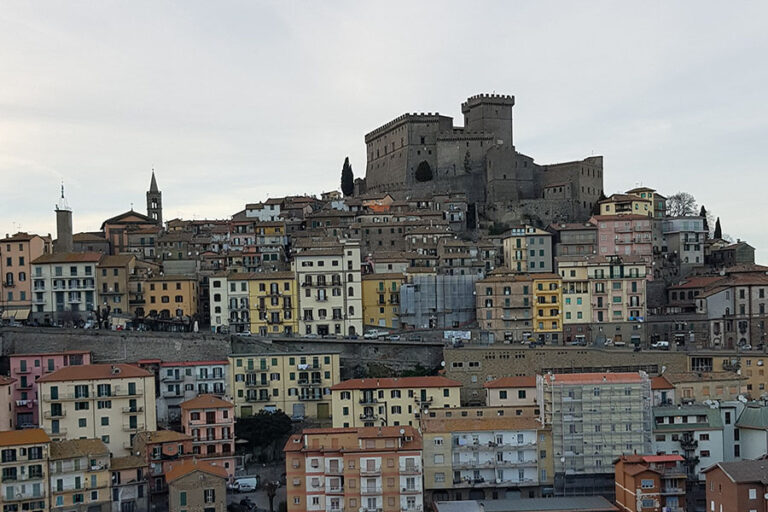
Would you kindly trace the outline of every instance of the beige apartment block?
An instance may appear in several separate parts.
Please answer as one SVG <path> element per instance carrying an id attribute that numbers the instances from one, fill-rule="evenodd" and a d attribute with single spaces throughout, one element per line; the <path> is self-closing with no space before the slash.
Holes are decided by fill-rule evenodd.
<path id="1" fill-rule="evenodd" d="M 236 418 L 248 417 L 262 410 L 272 411 L 281 410 L 296 419 L 306 418 L 329 419 L 331 411 L 331 388 L 340 381 L 339 352 L 269 352 L 271 353 L 235 354 L 229 356 L 230 389 L 232 389 Z"/>
<path id="2" fill-rule="evenodd" d="M 111 459 L 109 449 L 100 439 L 74 439 L 65 441 L 53 441 L 50 446 L 49 468 L 51 497 L 51 511 L 62 512 L 74 510 L 86 510 L 90 512 L 109 512 L 111 508 L 111 476 L 110 467 Z"/>
<path id="3" fill-rule="evenodd" d="M 475 282 L 477 320 L 480 327 L 489 333 L 491 343 L 519 343 L 531 339 L 533 331 L 532 309 L 533 301 L 533 279 L 527 274 L 501 274 L 497 273 Z"/>
<path id="4" fill-rule="evenodd" d="M 39 410 L 41 425 L 54 441 L 87 438 L 101 439 L 114 456 L 129 455 L 132 441 L 136 433 L 145 430 L 156 430 L 155 380 L 153 374 L 138 367 L 126 364 L 96 364 L 73 367 L 65 367 L 38 379 L 40 403 Z"/>
<path id="5" fill-rule="evenodd" d="M 378 378 L 368 379 L 355 379 L 344 381 L 332 387 L 333 413 L 333 424 L 335 428 L 351 427 L 396 426 L 403 425 L 418 426 L 420 416 L 426 414 L 428 410 L 449 407 L 458 407 L 460 403 L 460 383 L 441 376 L 427 377 Z"/>
<path id="6" fill-rule="evenodd" d="M 1 510 L 14 511 L 29 511 L 46 512 L 50 510 L 49 505 L 50 492 L 49 487 L 47 462 L 49 455 L 50 439 L 42 429 L 35 428 L 0 432 L 0 467 L 2 467 L 2 479 L 0 499 Z"/>
<path id="7" fill-rule="evenodd" d="M 536 376 L 529 376 L 525 377 L 504 377 L 484 383 L 484 387 L 487 393 L 486 398 L 486 405 L 494 407 L 531 407 L 537 405 L 536 396 Z"/>

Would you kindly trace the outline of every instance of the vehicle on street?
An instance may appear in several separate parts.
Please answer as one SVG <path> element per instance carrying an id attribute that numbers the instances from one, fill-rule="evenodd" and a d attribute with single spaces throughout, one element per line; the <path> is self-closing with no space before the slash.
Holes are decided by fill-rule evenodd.
<path id="1" fill-rule="evenodd" d="M 669 341 L 661 340 L 655 342 L 651 344 L 651 348 L 653 349 L 662 350 L 669 350 L 670 346 Z"/>
<path id="2" fill-rule="evenodd" d="M 251 492 L 255 491 L 258 487 L 259 483 L 259 479 L 258 475 L 253 477 L 247 477 L 237 478 L 233 483 L 228 485 L 228 489 L 235 492 Z"/>

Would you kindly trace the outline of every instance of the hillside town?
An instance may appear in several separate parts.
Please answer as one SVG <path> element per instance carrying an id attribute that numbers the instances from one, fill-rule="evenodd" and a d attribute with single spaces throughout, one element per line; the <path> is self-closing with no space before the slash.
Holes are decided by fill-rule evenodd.
<path id="1" fill-rule="evenodd" d="M 147 170 L 146 209 L 114 212 L 89 232 L 73 232 L 78 205 L 70 203 L 63 183 L 50 216 L 52 233 L 7 233 L 0 241 L 0 449 L 2 511 L 113 512 L 257 510 L 387 512 L 541 511 L 714 512 L 765 510 L 768 487 L 767 316 L 768 267 L 757 264 L 753 246 L 724 232 L 728 213 L 715 217 L 688 191 L 667 190 L 664 183 L 626 185 L 622 190 L 604 190 L 604 173 L 621 176 L 595 155 L 545 164 L 519 151 L 513 138 L 513 95 L 475 94 L 461 104 L 462 122 L 437 113 L 406 113 L 365 134 L 365 175 L 355 178 L 349 159 L 343 162 L 339 190 L 279 197 L 255 197 L 223 219 L 166 218 L 161 169 Z"/>

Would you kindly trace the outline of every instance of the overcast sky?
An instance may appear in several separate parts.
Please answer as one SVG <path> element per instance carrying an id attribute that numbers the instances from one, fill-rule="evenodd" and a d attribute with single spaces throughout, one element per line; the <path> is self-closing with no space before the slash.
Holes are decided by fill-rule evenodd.
<path id="1" fill-rule="evenodd" d="M 768 153 L 768 4 L 764 2 L 421 2 L 216 2 L 0 1 L 0 235 L 21 229 L 41 233 L 55 232 L 53 207 L 63 178 L 77 231 L 97 230 L 103 220 L 132 207 L 142 212 L 153 166 L 163 195 L 164 218 L 223 218 L 267 196 L 337 190 L 343 158 L 348 154 L 357 176 L 365 174 L 364 134 L 404 112 L 437 111 L 461 123 L 460 102 L 481 91 L 515 94 L 515 147 L 542 164 L 604 154 L 606 192 L 622 191 L 642 183 L 668 195 L 685 189 L 721 219 L 724 233 L 747 240 L 758 249 L 757 261 L 768 264 L 768 217 L 765 206 Z"/>

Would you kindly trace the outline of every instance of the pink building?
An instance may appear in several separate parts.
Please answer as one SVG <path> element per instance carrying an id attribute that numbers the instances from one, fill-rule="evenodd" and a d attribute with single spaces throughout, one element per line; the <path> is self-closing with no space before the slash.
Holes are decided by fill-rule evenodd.
<path id="1" fill-rule="evenodd" d="M 599 256 L 606 257 L 613 255 L 624 256 L 640 256 L 649 269 L 652 268 L 653 246 L 652 220 L 648 215 L 595 215 L 589 221 L 596 225 L 598 230 L 597 237 L 597 250 Z M 647 276 L 648 281 L 653 278 L 652 273 L 648 271 Z"/>
<path id="2" fill-rule="evenodd" d="M 16 427 L 21 428 L 35 426 L 39 426 L 38 407 L 38 387 L 37 382 L 38 378 L 65 367 L 91 364 L 91 354 L 87 351 L 64 351 L 66 352 L 30 354 L 16 354 L 10 356 L 10 377 L 17 380 L 12 385 L 13 391 L 12 396 L 15 403 L 16 413 Z"/>
<path id="3" fill-rule="evenodd" d="M 0 376 L 0 431 L 13 430 L 15 422 L 15 402 L 13 399 L 13 393 L 12 384 L 17 380 L 4 376 Z"/>
<path id="4" fill-rule="evenodd" d="M 232 403 L 210 394 L 204 394 L 181 403 L 182 426 L 185 433 L 193 437 L 193 453 L 226 470 L 230 477 L 234 476 L 235 468 L 234 445 L 234 407 Z"/>

